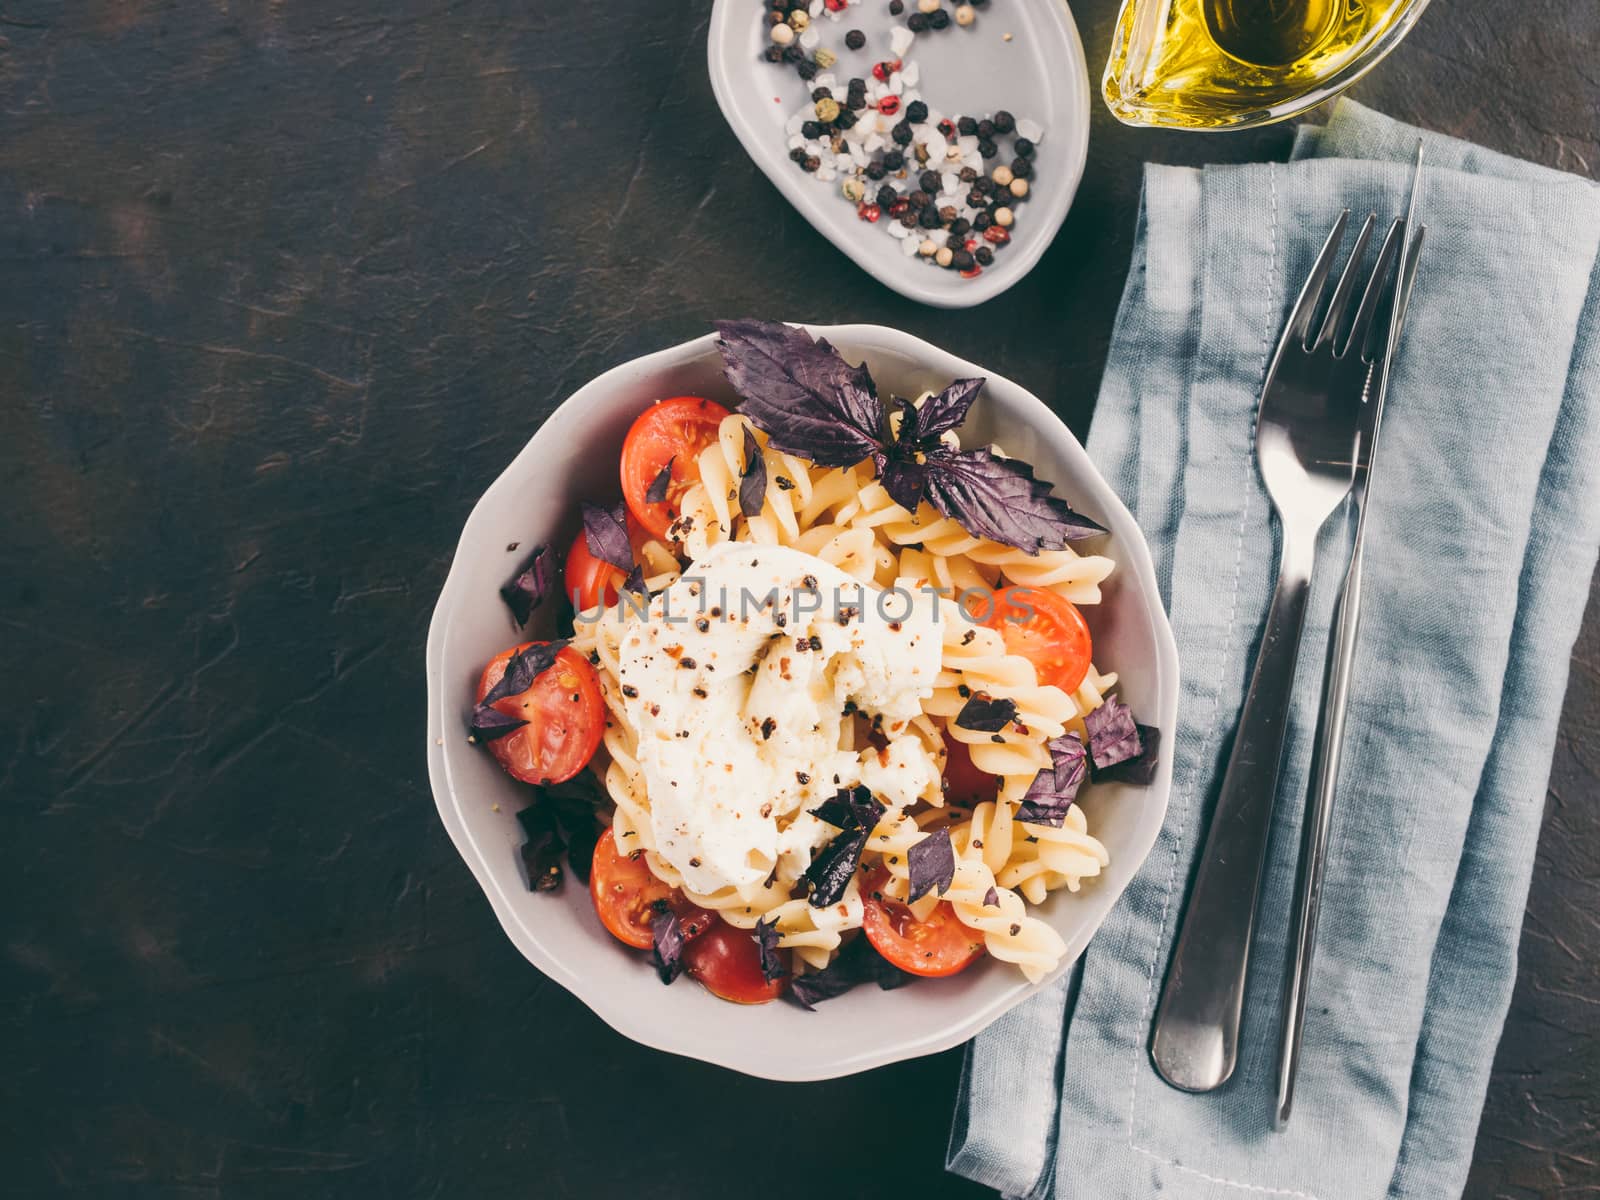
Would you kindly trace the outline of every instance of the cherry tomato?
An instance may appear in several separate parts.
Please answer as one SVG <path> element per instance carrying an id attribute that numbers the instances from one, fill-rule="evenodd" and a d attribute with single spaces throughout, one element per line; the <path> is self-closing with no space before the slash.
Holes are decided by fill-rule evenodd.
<path id="1" fill-rule="evenodd" d="M 941 977 L 955 974 L 966 968 L 983 953 L 982 935 L 962 924 L 949 903 L 940 901 L 926 920 L 918 921 L 906 905 L 882 896 L 881 889 L 889 876 L 880 868 L 864 880 L 864 928 L 867 938 L 880 955 L 895 966 L 911 974 L 927 977 Z"/>
<path id="2" fill-rule="evenodd" d="M 638 417 L 626 435 L 621 456 L 621 479 L 623 495 L 631 514 L 655 537 L 666 538 L 685 488 L 699 479 L 698 454 L 716 439 L 719 424 L 731 414 L 726 408 L 710 400 L 684 395 L 654 404 Z M 649 488 L 670 460 L 672 466 L 666 501 L 652 504 L 644 499 Z"/>
<path id="3" fill-rule="evenodd" d="M 971 806 L 997 798 L 999 778 L 981 770 L 973 763 L 968 745 L 946 734 L 947 757 L 944 772 L 946 802 Z"/>
<path id="4" fill-rule="evenodd" d="M 742 1004 L 763 1004 L 775 999 L 783 992 L 785 978 L 768 982 L 762 973 L 758 948 L 749 931 L 738 929 L 718 920 L 703 934 L 686 945 L 682 954 L 686 972 L 721 999 Z"/>
<path id="5" fill-rule="evenodd" d="M 652 921 L 664 904 L 678 913 L 685 938 L 691 941 L 704 933 L 716 922 L 715 916 L 687 901 L 679 891 L 659 879 L 650 871 L 642 852 L 620 853 L 612 830 L 607 829 L 597 842 L 591 866 L 590 884 L 591 898 L 598 916 L 609 932 L 628 945 L 649 950 L 653 944 Z"/>
<path id="6" fill-rule="evenodd" d="M 1001 632 L 1009 652 L 1027 658 L 1035 667 L 1040 683 L 1073 692 L 1082 684 L 1091 663 L 1093 639 L 1079 608 L 1051 590 L 1031 587 L 1008 587 L 995 592 L 987 604 L 980 600 L 971 606 L 976 618 L 985 625 Z"/>
<path id="7" fill-rule="evenodd" d="M 569 549 L 564 568 L 562 591 L 570 599 L 576 596 L 575 607 L 580 611 L 586 611 L 602 603 L 608 606 L 616 603 L 619 589 L 628 574 L 607 561 L 595 557 L 589 550 L 585 533 L 580 530 Z M 626 522 L 631 545 L 636 559 L 650 535 L 629 512 Z"/>
<path id="8" fill-rule="evenodd" d="M 561 649 L 553 665 L 539 676 L 525 693 L 497 700 L 493 706 L 497 711 L 526 720 L 527 724 L 487 744 L 489 749 L 511 776 L 528 783 L 545 784 L 561 782 L 576 776 L 594 755 L 604 732 L 605 710 L 597 678 L 588 661 L 569 647 Z M 510 657 L 533 643 L 522 643 L 495 656 L 484 669 L 476 695 L 479 702 L 503 678 Z"/>

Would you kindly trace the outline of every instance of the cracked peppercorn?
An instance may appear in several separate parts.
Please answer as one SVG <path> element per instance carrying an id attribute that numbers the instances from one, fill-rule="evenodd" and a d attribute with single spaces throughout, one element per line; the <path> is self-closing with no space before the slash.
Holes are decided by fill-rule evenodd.
<path id="1" fill-rule="evenodd" d="M 846 33 L 844 41 L 847 47 L 852 50 L 860 50 L 865 46 L 866 42 L 865 34 L 861 31 L 857 29 L 852 29 Z"/>

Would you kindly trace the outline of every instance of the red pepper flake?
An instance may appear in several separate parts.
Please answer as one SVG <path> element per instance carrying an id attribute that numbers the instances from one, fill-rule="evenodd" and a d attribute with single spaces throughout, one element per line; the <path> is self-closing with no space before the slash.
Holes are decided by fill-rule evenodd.
<path id="1" fill-rule="evenodd" d="M 960 275 L 965 278 L 974 278 L 982 273 L 982 267 L 975 265 L 972 267 L 961 271 Z"/>
<path id="2" fill-rule="evenodd" d="M 881 98 L 877 106 L 880 113 L 886 116 L 894 116 L 900 109 L 900 97 L 890 93 Z"/>
<path id="3" fill-rule="evenodd" d="M 893 73 L 901 69 L 902 63 L 900 59 L 877 62 L 872 68 L 873 77 L 881 82 L 886 82 Z"/>
<path id="4" fill-rule="evenodd" d="M 977 239 L 969 238 L 965 240 L 964 247 L 969 252 L 975 251 L 978 245 Z"/>
<path id="5" fill-rule="evenodd" d="M 889 210 L 891 216 L 897 217 L 902 215 L 910 209 L 910 202 L 908 198 L 900 197 L 891 203 Z"/>
<path id="6" fill-rule="evenodd" d="M 848 6 L 848 0 L 825 0 L 825 4 L 827 9 L 835 12 L 842 11 Z"/>
<path id="7" fill-rule="evenodd" d="M 986 241 L 998 245 L 1007 244 L 1010 240 L 1010 234 L 1003 228 L 997 225 L 992 225 L 984 231 L 984 237 Z"/>
<path id="8" fill-rule="evenodd" d="M 858 217 L 865 221 L 876 223 L 882 215 L 880 206 L 876 204 L 860 204 L 858 208 Z"/>

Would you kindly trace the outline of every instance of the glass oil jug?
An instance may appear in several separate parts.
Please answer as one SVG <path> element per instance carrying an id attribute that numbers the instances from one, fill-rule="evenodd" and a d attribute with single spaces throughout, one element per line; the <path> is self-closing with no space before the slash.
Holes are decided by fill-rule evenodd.
<path id="1" fill-rule="evenodd" d="M 1354 82 L 1400 41 L 1426 7 L 1427 0 L 1123 0 L 1103 81 L 1103 95 L 1113 114 L 1125 123 L 1191 129 L 1241 128 L 1284 119 L 1311 108 Z"/>

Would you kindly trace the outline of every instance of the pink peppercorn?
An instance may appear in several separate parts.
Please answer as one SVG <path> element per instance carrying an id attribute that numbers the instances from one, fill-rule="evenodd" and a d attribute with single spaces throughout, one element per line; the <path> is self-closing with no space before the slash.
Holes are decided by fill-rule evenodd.
<path id="1" fill-rule="evenodd" d="M 894 116 L 899 110 L 901 97 L 891 94 L 882 97 L 877 106 L 880 113 L 886 116 Z"/>
<path id="2" fill-rule="evenodd" d="M 880 206 L 876 204 L 863 204 L 858 207 L 858 215 L 860 219 L 873 223 L 877 222 L 882 215 Z"/>
<path id="3" fill-rule="evenodd" d="M 1002 245 L 1010 241 L 1010 234 L 1003 228 L 997 225 L 992 225 L 984 231 L 984 239 L 993 244 Z"/>

